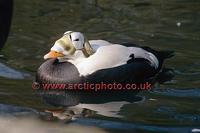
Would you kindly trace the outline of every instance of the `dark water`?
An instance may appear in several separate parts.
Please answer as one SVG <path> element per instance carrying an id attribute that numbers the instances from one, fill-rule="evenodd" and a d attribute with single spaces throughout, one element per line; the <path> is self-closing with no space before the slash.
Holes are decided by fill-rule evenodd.
<path id="1" fill-rule="evenodd" d="M 15 5 L 12 29 L 6 45 L 0 53 L 5 56 L 1 58 L 1 62 L 0 67 L 9 74 L 1 73 L 4 77 L 0 77 L 0 103 L 10 104 L 33 108 L 39 110 L 43 110 L 50 107 L 43 104 L 40 98 L 35 96 L 31 86 L 36 70 L 43 61 L 43 56 L 49 49 L 56 39 L 62 36 L 63 32 L 70 30 L 85 32 L 89 39 L 105 39 L 115 43 L 126 42 L 135 42 L 141 45 L 149 46 L 159 50 L 175 50 L 176 56 L 166 61 L 164 65 L 175 69 L 176 76 L 172 81 L 163 85 L 158 85 L 154 90 L 138 94 L 144 99 L 142 101 L 133 103 L 127 103 L 116 113 L 122 117 L 111 114 L 100 113 L 89 119 L 79 119 L 73 122 L 83 125 L 99 126 L 100 128 L 104 128 L 111 132 L 129 131 L 144 132 L 191 132 L 192 129 L 200 127 L 200 61 L 200 1 L 190 0 L 172 0 L 164 1 L 154 0 L 150 1 L 138 0 L 128 0 L 124 1 L 118 0 L 113 1 L 105 0 L 99 0 L 97 4 L 91 0 L 84 0 L 80 1 L 76 0 L 36 0 L 32 1 L 22 0 L 16 0 Z M 9 71 L 4 64 L 15 69 Z M 15 70 L 22 72 L 20 73 L 13 70 Z"/>

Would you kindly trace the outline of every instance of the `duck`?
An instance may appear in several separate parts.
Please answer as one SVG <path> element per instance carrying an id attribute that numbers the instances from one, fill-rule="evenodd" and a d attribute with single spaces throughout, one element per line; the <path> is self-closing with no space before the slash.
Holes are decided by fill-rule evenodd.
<path id="1" fill-rule="evenodd" d="M 149 47 L 144 46 L 140 46 L 132 43 L 126 43 L 116 44 L 103 40 L 97 40 L 89 41 L 83 33 L 71 31 L 66 31 L 60 39 L 57 40 L 46 55 L 44 55 L 45 62 L 38 68 L 35 81 L 39 84 L 50 83 L 66 83 L 64 84 L 73 83 L 117 83 L 142 83 L 147 82 L 154 83 L 158 74 L 162 73 L 164 60 L 175 55 L 173 51 L 157 51 Z M 46 93 L 43 97 L 48 103 L 56 105 L 75 105 L 82 100 L 87 103 L 90 103 L 91 101 L 104 102 L 108 100 L 113 101 L 121 99 L 122 100 L 129 100 L 133 95 L 138 93 L 138 90 L 123 90 L 123 96 L 121 91 L 114 92 L 105 90 L 98 93 L 90 93 L 83 91 L 66 91 L 58 97 L 59 96 L 50 95 Z M 54 93 L 57 95 L 57 92 Z"/>
<path id="2" fill-rule="evenodd" d="M 82 33 L 78 32 L 66 31 L 68 32 L 65 32 L 63 37 L 56 41 L 52 48 L 50 52 L 44 56 L 44 59 L 57 58 L 59 62 L 64 62 L 66 61 L 74 65 L 78 71 L 80 78 L 81 76 L 85 77 L 101 70 L 112 69 L 116 68 L 120 66 L 129 65 L 133 63 L 137 62 L 137 60 L 143 60 L 144 64 L 146 63 L 151 67 L 152 71 L 158 72 L 161 68 L 166 55 L 161 55 L 164 53 L 160 53 L 150 48 L 131 46 L 128 47 L 124 45 L 116 44 L 112 44 L 109 42 L 102 40 L 94 40 L 89 42 L 86 38 Z"/>

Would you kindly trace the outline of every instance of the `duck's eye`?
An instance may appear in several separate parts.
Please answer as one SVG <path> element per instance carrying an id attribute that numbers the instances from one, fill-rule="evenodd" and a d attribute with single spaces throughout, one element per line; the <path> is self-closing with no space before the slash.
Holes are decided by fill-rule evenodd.
<path id="1" fill-rule="evenodd" d="M 70 37 L 70 40 L 72 40 L 71 34 L 69 37 Z"/>
<path id="2" fill-rule="evenodd" d="M 75 39 L 74 41 L 79 41 L 79 39 Z"/>

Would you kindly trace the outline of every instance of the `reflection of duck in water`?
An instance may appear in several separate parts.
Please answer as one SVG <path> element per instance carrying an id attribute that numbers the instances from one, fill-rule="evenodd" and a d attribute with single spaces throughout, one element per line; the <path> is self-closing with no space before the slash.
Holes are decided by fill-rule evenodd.
<path id="1" fill-rule="evenodd" d="M 69 107 L 64 109 L 59 109 L 47 110 L 44 112 L 53 113 L 51 114 L 61 120 L 67 120 L 72 119 L 78 117 L 88 117 L 92 116 L 96 114 L 109 117 L 113 117 L 117 118 L 122 117 L 119 113 L 121 109 L 124 105 L 130 104 L 130 102 L 124 101 L 120 101 L 116 102 L 111 102 L 99 104 L 77 104 L 79 105 Z"/>
<path id="2" fill-rule="evenodd" d="M 105 43 L 102 45 L 101 41 L 88 41 L 82 33 L 78 32 L 66 32 L 63 37 L 56 41 L 50 52 L 44 56 L 45 59 L 54 58 L 46 61 L 42 64 L 38 70 L 36 77 L 36 82 L 41 84 L 46 83 L 102 83 L 100 82 L 108 83 L 142 83 L 146 81 L 153 82 L 155 78 L 162 70 L 163 61 L 167 58 L 171 57 L 173 52 L 167 51 L 156 51 L 148 47 L 141 47 L 134 45 L 128 43 L 119 45 L 120 44 L 115 44 Z M 123 90 L 125 91 L 102 91 L 98 92 L 84 91 L 69 91 L 57 93 L 58 92 L 52 93 L 43 93 L 43 98 L 47 100 L 48 103 L 56 105 L 62 105 L 66 106 L 71 105 L 75 105 L 82 101 L 86 103 L 96 102 L 100 103 L 108 101 L 130 101 L 130 98 L 138 91 Z"/>

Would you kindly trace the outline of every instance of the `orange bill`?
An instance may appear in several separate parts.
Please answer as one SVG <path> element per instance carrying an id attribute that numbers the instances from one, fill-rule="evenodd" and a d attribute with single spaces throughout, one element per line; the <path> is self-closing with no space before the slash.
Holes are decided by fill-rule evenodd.
<path id="1" fill-rule="evenodd" d="M 52 58 L 63 57 L 65 55 L 63 54 L 55 51 L 51 51 L 43 57 L 45 58 L 43 59 L 48 59 Z"/>

